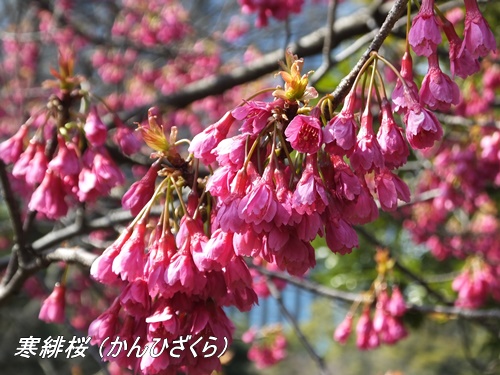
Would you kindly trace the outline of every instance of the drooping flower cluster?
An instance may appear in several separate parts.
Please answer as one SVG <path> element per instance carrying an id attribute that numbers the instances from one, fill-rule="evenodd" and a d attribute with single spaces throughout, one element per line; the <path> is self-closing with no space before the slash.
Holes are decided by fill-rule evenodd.
<path id="1" fill-rule="evenodd" d="M 108 195 L 111 189 L 123 183 L 125 178 L 105 147 L 108 131 L 106 126 L 101 120 L 95 107 L 91 107 L 90 111 L 76 115 L 72 114 L 75 106 L 88 98 L 80 92 L 80 78 L 73 76 L 73 63 L 71 57 L 62 55 L 60 62 L 61 72 L 53 72 L 57 79 L 49 84 L 57 90 L 48 107 L 46 112 L 35 114 L 10 138 L 0 144 L 0 158 L 7 164 L 13 164 L 12 177 L 26 185 L 28 206 L 30 211 L 39 213 L 50 219 L 57 219 L 66 215 L 70 205 L 76 202 L 93 202 L 97 197 Z"/>
<path id="2" fill-rule="evenodd" d="M 93 344 L 101 345 L 107 337 L 133 338 L 140 337 L 140 346 L 154 348 L 154 343 L 159 340 L 172 342 L 180 337 L 189 337 L 186 346 L 194 345 L 199 339 L 213 337 L 219 354 L 232 342 L 233 326 L 223 310 L 222 306 L 234 306 L 243 311 L 248 311 L 257 301 L 257 296 L 252 287 L 252 277 L 244 259 L 233 250 L 231 238 L 213 225 L 214 215 L 206 212 L 206 194 L 199 196 L 195 185 L 202 181 L 193 181 L 193 163 L 183 159 L 176 150 L 175 128 L 171 130 L 170 140 L 165 136 L 163 125 L 159 124 L 155 111 L 151 110 L 149 116 L 149 124 L 141 128 L 144 140 L 155 150 L 154 156 L 157 160 L 141 180 L 133 184 L 122 200 L 124 206 L 138 216 L 109 248 L 92 265 L 91 274 L 96 280 L 106 284 L 115 284 L 122 280 L 123 289 L 113 305 L 91 324 L 88 332 L 93 338 Z M 122 366 L 141 371 L 145 374 L 174 373 L 181 370 L 189 372 L 196 370 L 202 373 L 209 373 L 220 368 L 219 357 L 194 356 L 190 351 L 184 351 L 178 358 L 149 352 L 138 358 L 104 356 L 107 360 L 116 361 Z M 160 199 L 163 205 L 162 215 L 157 221 L 150 216 L 151 207 Z M 177 209 L 173 208 L 175 199 L 181 202 Z M 186 199 L 181 190 L 191 190 Z M 158 175 L 164 179 L 157 185 Z M 105 353 L 111 352 L 106 343 Z"/>
<path id="3" fill-rule="evenodd" d="M 371 288 L 363 304 L 363 310 L 356 324 L 356 344 L 359 349 L 367 350 L 377 348 L 381 344 L 394 344 L 407 336 L 407 332 L 402 321 L 407 309 L 404 298 L 398 286 L 394 284 L 390 289 L 388 286 L 388 275 L 391 274 L 394 266 L 394 261 L 387 250 L 382 249 L 378 249 L 375 258 L 377 265 L 378 276 L 373 283 Z M 333 335 L 334 340 L 342 344 L 346 343 L 352 333 L 354 318 L 356 311 L 359 306 L 360 301 L 353 304 L 351 309 L 345 317 L 343 321 L 338 325 Z M 373 305 L 375 310 L 372 318 L 371 313 Z M 391 290 L 390 296 L 389 289 Z"/>
<path id="4" fill-rule="evenodd" d="M 376 297 L 375 310 L 373 317 L 371 317 L 371 308 L 366 304 L 355 326 L 356 338 L 356 345 L 359 349 L 366 350 L 374 349 L 380 346 L 380 344 L 394 344 L 407 336 L 407 332 L 401 319 L 406 311 L 406 306 L 399 288 L 394 286 L 390 298 L 386 289 L 381 290 Z M 342 344 L 346 343 L 352 332 L 354 321 L 354 317 L 353 313 L 348 313 L 344 319 L 337 327 L 333 336 L 334 340 Z"/>
<path id="5" fill-rule="evenodd" d="M 257 330 L 256 328 L 252 327 L 242 335 L 242 341 L 248 344 L 251 344 L 248 354 L 248 358 L 254 363 L 258 369 L 263 369 L 274 365 L 285 358 L 287 354 L 286 349 L 287 344 L 286 339 L 282 331 L 282 326 L 276 325 Z"/>

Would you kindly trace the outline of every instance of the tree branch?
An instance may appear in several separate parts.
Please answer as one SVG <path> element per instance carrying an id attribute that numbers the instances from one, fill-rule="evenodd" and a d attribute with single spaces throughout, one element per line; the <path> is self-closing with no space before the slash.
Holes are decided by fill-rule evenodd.
<path id="1" fill-rule="evenodd" d="M 3 192 L 5 202 L 7 206 L 10 215 L 13 231 L 14 229 L 14 240 L 17 245 L 13 248 L 13 252 L 18 252 L 19 255 L 18 260 L 19 264 L 23 266 L 28 263 L 30 257 L 27 251 L 24 232 L 23 231 L 23 225 L 18 205 L 10 184 L 5 164 L 2 159 L 0 162 L 0 180 Z"/>
<path id="2" fill-rule="evenodd" d="M 323 297 L 331 299 L 354 303 L 355 302 L 371 302 L 363 293 L 352 293 L 338 290 L 322 285 L 310 280 L 298 278 L 282 272 L 277 272 L 271 271 L 259 266 L 249 264 L 249 267 L 255 268 L 261 274 L 269 278 L 275 278 L 283 280 L 302 289 Z M 408 311 L 418 312 L 428 314 L 433 314 L 437 313 L 469 319 L 477 320 L 494 319 L 500 320 L 500 309 L 493 308 L 491 309 L 479 309 L 475 310 L 462 308 L 453 306 L 433 305 L 419 305 L 409 303 L 407 305 Z"/>
<path id="3" fill-rule="evenodd" d="M 354 82 L 362 67 L 368 59 L 373 51 L 378 51 L 392 30 L 397 20 L 400 19 L 406 8 L 407 0 L 396 0 L 388 14 L 387 17 L 379 31 L 368 48 L 351 71 L 341 82 L 332 94 L 333 98 L 332 103 L 333 108 L 335 108 L 340 104 L 351 89 Z"/>
<path id="4" fill-rule="evenodd" d="M 271 278 L 266 278 L 266 283 L 269 290 L 272 296 L 277 302 L 282 313 L 288 321 L 292 326 L 297 336 L 308 353 L 313 360 L 318 366 L 321 374 L 325 375 L 329 374 L 326 364 L 323 358 L 318 355 L 313 347 L 305 336 L 296 320 L 293 316 L 288 310 L 284 304 L 281 294 L 274 283 Z"/>
<path id="5" fill-rule="evenodd" d="M 267 54 L 247 65 L 234 69 L 228 73 L 204 78 L 186 85 L 183 89 L 159 99 L 156 104 L 167 107 L 182 108 L 197 100 L 213 95 L 218 95 L 231 88 L 260 78 L 275 71 L 278 66 L 277 62 L 283 59 L 283 52 L 281 48 Z M 382 7 L 377 3 L 366 9 L 362 9 L 348 16 L 342 17 L 336 20 L 333 29 L 335 37 L 331 44 L 332 49 L 336 47 L 344 40 L 369 33 L 371 30 L 367 24 L 370 19 L 379 19 L 384 16 Z M 324 39 L 328 32 L 327 28 L 323 27 L 303 37 L 290 46 L 291 51 L 301 57 L 305 57 L 315 55 L 321 52 L 324 45 Z M 122 118 L 126 119 L 145 114 L 152 103 L 137 108 L 123 115 Z"/>

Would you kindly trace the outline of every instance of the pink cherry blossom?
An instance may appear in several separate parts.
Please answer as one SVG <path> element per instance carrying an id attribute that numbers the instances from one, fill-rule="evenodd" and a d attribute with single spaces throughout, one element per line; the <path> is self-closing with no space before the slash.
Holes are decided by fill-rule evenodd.
<path id="1" fill-rule="evenodd" d="M 406 126 L 406 136 L 411 146 L 415 149 L 422 149 L 430 147 L 437 141 L 442 138 L 443 132 L 441 125 L 435 115 L 428 110 L 422 107 L 417 103 L 414 104 L 406 113 L 404 119 Z"/>
<path id="2" fill-rule="evenodd" d="M 350 159 L 352 168 L 356 171 L 367 172 L 377 168 L 382 168 L 384 164 L 384 158 L 379 144 L 373 130 L 373 117 L 368 108 L 366 108 L 361 118 L 361 128 L 357 137 L 357 141 Z"/>
<path id="3" fill-rule="evenodd" d="M 334 332 L 333 336 L 334 340 L 342 344 L 346 343 L 351 333 L 353 321 L 353 316 L 349 314 L 344 318 L 344 319 L 337 327 Z"/>
<path id="4" fill-rule="evenodd" d="M 66 143 L 62 137 L 58 137 L 58 143 L 59 147 L 56 155 L 49 163 L 47 167 L 51 169 L 61 177 L 78 175 L 81 169 L 81 165 L 80 158 L 78 155 L 76 146 L 72 143 Z"/>
<path id="5" fill-rule="evenodd" d="M 118 319 L 118 315 L 120 308 L 119 298 L 117 298 L 109 308 L 109 309 L 104 312 L 91 323 L 88 330 L 89 335 L 91 338 L 91 345 L 99 345 L 107 338 L 112 337 L 116 334 L 118 327 L 119 320 Z"/>
<path id="6" fill-rule="evenodd" d="M 288 125 L 284 133 L 287 138 L 286 139 L 296 151 L 312 154 L 317 152 L 321 146 L 322 142 L 322 131 L 321 124 L 318 118 L 312 116 L 296 115 Z"/>
<path id="7" fill-rule="evenodd" d="M 394 286 L 392 289 L 392 293 L 386 307 L 388 312 L 393 316 L 400 317 L 404 315 L 407 309 L 403 296 L 398 286 Z"/>
<path id="8" fill-rule="evenodd" d="M 404 81 L 403 83 L 399 77 L 392 94 L 392 100 L 395 106 L 394 111 L 400 113 L 405 112 L 410 105 L 414 102 L 418 102 L 419 100 L 418 88 L 414 81 L 413 74 L 413 64 L 411 55 L 408 51 L 404 53 L 401 64 L 401 69 L 400 74 Z"/>
<path id="9" fill-rule="evenodd" d="M 68 211 L 68 206 L 64 198 L 65 195 L 63 189 L 62 182 L 50 169 L 46 171 L 45 176 L 42 182 L 33 193 L 27 207 L 32 211 L 42 213 L 50 219 L 58 219 L 66 215 Z"/>
<path id="10" fill-rule="evenodd" d="M 429 58 L 429 69 L 423 81 L 419 92 L 422 103 L 427 105 L 430 109 L 435 110 L 445 111 L 449 110 L 452 104 L 457 105 L 460 100 L 460 91 L 458 85 L 448 76 L 442 72 L 439 66 L 437 54 L 432 54 Z"/>
<path id="11" fill-rule="evenodd" d="M 427 57 L 436 52 L 437 46 L 442 40 L 439 25 L 435 15 L 434 14 L 434 0 L 422 0 L 421 6 L 417 16 L 413 19 L 412 24 L 408 38 L 409 43 L 412 47 L 415 53 L 420 56 L 427 56 Z"/>
<path id="12" fill-rule="evenodd" d="M 356 94 L 355 91 L 351 91 L 345 98 L 343 107 L 340 113 L 329 121 L 326 127 L 323 128 L 323 138 L 326 145 L 325 149 L 326 151 L 343 155 L 349 152 L 354 147 L 356 140 L 356 131 L 357 125 L 354 116 L 354 109 L 356 101 L 355 98 Z"/>
<path id="13" fill-rule="evenodd" d="M 160 167 L 159 163 L 154 163 L 149 169 L 144 177 L 140 180 L 132 184 L 128 191 L 122 196 L 122 206 L 127 209 L 130 209 L 131 213 L 136 216 L 152 197 L 155 190 L 155 183 L 158 176 L 158 171 Z"/>
<path id="14" fill-rule="evenodd" d="M 143 273 L 145 258 L 146 223 L 142 220 L 137 224 L 136 224 L 130 236 L 123 244 L 118 255 L 114 259 L 112 265 L 112 270 L 115 274 L 120 276 L 122 280 L 134 281 L 134 280 L 143 276 Z"/>
<path id="15" fill-rule="evenodd" d="M 39 319 L 44 321 L 48 323 L 58 323 L 62 324 L 65 320 L 65 292 L 66 290 L 64 286 L 58 283 L 54 287 L 52 292 L 44 301 L 41 307 L 39 315 Z"/>
<path id="16" fill-rule="evenodd" d="M 225 139 L 231 127 L 235 120 L 231 112 L 227 112 L 220 120 L 206 128 L 203 132 L 199 133 L 193 138 L 189 147 L 189 152 L 193 153 L 195 157 L 200 159 L 206 164 L 210 164 L 216 161 L 216 155 L 212 152 L 219 143 L 224 139 Z"/>
<path id="17" fill-rule="evenodd" d="M 348 222 L 341 218 L 337 220 L 332 219 L 327 222 L 325 226 L 325 232 L 326 242 L 328 246 L 332 252 L 342 254 L 342 255 L 351 253 L 353 248 L 359 246 L 358 238 L 356 232 L 353 228 Z"/>
<path id="18" fill-rule="evenodd" d="M 397 176 L 388 170 L 386 168 L 375 176 L 377 191 L 381 207 L 387 211 L 394 211 L 397 207 L 398 198 L 406 202 L 410 202 L 410 192 L 408 187 L 404 181 L 403 181 Z"/>
<path id="19" fill-rule="evenodd" d="M 254 182 L 250 191 L 241 200 L 238 206 L 238 212 L 241 219 L 248 223 L 259 224 L 263 221 L 268 222 L 272 221 L 277 211 L 277 205 L 276 198 L 272 184 L 272 169 L 273 163 L 272 163 L 266 167 L 263 177 Z"/>
<path id="20" fill-rule="evenodd" d="M 106 142 L 107 132 L 107 128 L 100 118 L 95 107 L 92 107 L 85 123 L 84 128 L 85 135 L 88 140 L 93 147 L 102 146 Z"/>
<path id="21" fill-rule="evenodd" d="M 384 159 L 385 166 L 391 169 L 397 168 L 406 163 L 409 153 L 408 147 L 403 137 L 401 128 L 396 123 L 392 115 L 389 102 L 383 98 L 381 106 L 381 114 L 380 127 L 377 136 L 377 140 L 380 146 Z"/>
<path id="22" fill-rule="evenodd" d="M 456 32 L 453 25 L 447 20 L 443 22 L 443 29 L 448 39 L 449 43 L 450 70 L 453 77 L 458 76 L 465 79 L 465 78 L 478 72 L 480 68 L 479 60 L 473 57 L 467 48 L 462 48 L 462 41 Z"/>
<path id="23" fill-rule="evenodd" d="M 24 125 L 19 128 L 19 130 L 12 137 L 6 140 L 0 144 L 0 158 L 4 163 L 9 164 L 16 162 L 19 158 L 23 151 L 24 144 L 26 137 L 28 133 L 28 126 Z"/>
<path id="24" fill-rule="evenodd" d="M 306 214 L 310 215 L 314 212 L 318 213 L 322 213 L 328 203 L 327 193 L 318 171 L 316 157 L 312 155 L 308 155 L 306 158 L 306 166 L 293 194 L 292 203 L 293 208 L 301 215 Z"/>
<path id="25" fill-rule="evenodd" d="M 137 131 L 135 131 L 126 126 L 117 120 L 115 120 L 115 123 L 118 123 L 116 132 L 114 136 L 115 142 L 119 145 L 122 152 L 126 155 L 131 155 L 137 152 L 141 149 L 142 145 L 142 141 L 139 139 Z"/>
<path id="26" fill-rule="evenodd" d="M 496 43 L 494 35 L 490 27 L 478 8 L 477 1 L 475 0 L 465 0 L 465 6 L 466 10 L 464 34 L 464 40 L 462 46 L 462 50 L 466 48 L 474 58 L 483 57 L 487 55 L 491 51 L 496 51 Z"/>
<path id="27" fill-rule="evenodd" d="M 356 332 L 357 336 L 356 341 L 356 346 L 360 349 L 364 350 L 369 349 L 373 349 L 379 346 L 379 340 L 377 334 L 374 329 L 372 321 L 370 317 L 370 308 L 365 308 L 362 314 L 357 323 L 356 328 Z"/>
<path id="28" fill-rule="evenodd" d="M 45 153 L 45 146 L 41 144 L 37 143 L 36 147 L 36 151 L 32 158 L 29 162 L 26 169 L 25 173 L 25 177 L 26 183 L 33 186 L 37 184 L 42 182 L 46 173 L 47 169 L 48 162 Z"/>
<path id="29" fill-rule="evenodd" d="M 147 282 L 139 278 L 129 283 L 122 291 L 120 295 L 120 302 L 124 310 L 129 314 L 136 317 L 143 317 L 150 314 L 150 308 L 151 300 L 148 291 L 148 287 Z"/>

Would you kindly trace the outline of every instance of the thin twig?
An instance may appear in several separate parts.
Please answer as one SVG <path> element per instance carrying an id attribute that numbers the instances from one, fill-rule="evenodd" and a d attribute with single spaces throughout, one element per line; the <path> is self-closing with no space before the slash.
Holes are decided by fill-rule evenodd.
<path id="1" fill-rule="evenodd" d="M 404 266 L 395 258 L 391 251 L 391 254 L 395 263 L 395 268 L 404 274 L 409 278 L 413 280 L 423 287 L 427 292 L 428 294 L 433 296 L 441 303 L 448 306 L 453 305 L 453 302 L 449 301 L 442 295 L 433 289 L 421 278 L 413 272 Z M 363 237 L 376 246 L 383 248 L 390 249 L 390 247 L 380 241 L 370 233 L 364 228 L 359 226 L 355 228 Z"/>
<path id="2" fill-rule="evenodd" d="M 340 104 L 351 89 L 354 82 L 362 67 L 368 59 L 373 51 L 378 51 L 392 30 L 398 18 L 399 20 L 406 9 L 407 0 L 396 0 L 393 5 L 379 31 L 372 41 L 369 47 L 358 61 L 354 68 L 350 72 L 341 82 L 332 94 L 332 105 L 334 109 Z"/>
<path id="3" fill-rule="evenodd" d="M 331 51 L 333 43 L 334 35 L 335 30 L 333 26 L 334 26 L 336 16 L 337 0 L 329 0 L 328 8 L 327 21 L 327 32 L 324 39 L 323 50 L 322 49 L 323 60 L 321 65 L 316 71 L 311 79 L 311 85 L 314 86 L 328 71 L 332 65 L 332 60 Z"/>
<path id="4" fill-rule="evenodd" d="M 283 280 L 302 289 L 323 297 L 335 300 L 340 300 L 353 303 L 356 302 L 371 302 L 366 296 L 361 293 L 351 293 L 338 290 L 322 285 L 310 280 L 298 278 L 282 272 L 277 272 L 268 270 L 262 267 L 251 264 L 249 266 L 255 268 L 258 272 L 267 277 Z M 409 312 L 417 312 L 427 314 L 441 314 L 475 320 L 494 319 L 500 320 L 500 309 L 479 309 L 475 310 L 452 306 L 434 305 L 420 305 L 407 303 L 407 308 Z"/>
<path id="5" fill-rule="evenodd" d="M 18 261 L 21 268 L 25 264 L 29 262 L 30 257 L 27 251 L 25 238 L 22 221 L 17 201 L 12 190 L 5 165 L 2 159 L 0 161 L 0 179 L 5 202 L 9 212 L 14 233 L 14 240 L 17 246 L 12 251 L 17 251 L 19 255 Z"/>
<path id="6" fill-rule="evenodd" d="M 298 323 L 291 313 L 288 310 L 284 304 L 281 294 L 274 283 L 271 278 L 266 278 L 266 283 L 269 290 L 272 296 L 277 302 L 279 306 L 282 313 L 288 321 L 292 326 L 298 338 L 316 364 L 317 364 L 320 369 L 320 373 L 324 375 L 328 375 L 329 373 L 326 364 L 324 360 L 315 350 L 303 333 Z"/>

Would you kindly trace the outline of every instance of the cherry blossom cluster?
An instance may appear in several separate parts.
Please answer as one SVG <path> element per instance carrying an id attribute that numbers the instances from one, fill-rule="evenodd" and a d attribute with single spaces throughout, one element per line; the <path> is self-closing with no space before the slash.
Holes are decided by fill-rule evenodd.
<path id="1" fill-rule="evenodd" d="M 366 299 L 363 304 L 363 310 L 359 317 L 355 327 L 356 335 L 356 344 L 359 349 L 366 350 L 374 349 L 380 346 L 380 344 L 394 344 L 407 336 L 407 332 L 404 326 L 402 319 L 406 312 L 407 308 L 402 293 L 397 285 L 393 285 L 389 287 L 388 277 L 392 272 L 394 261 L 391 259 L 387 250 L 379 249 L 376 254 L 378 277 L 373 283 L 371 289 L 366 295 Z M 351 309 L 343 320 L 337 327 L 333 335 L 334 340 L 342 344 L 346 343 L 350 336 L 353 328 L 355 315 L 361 301 L 358 301 L 352 305 Z M 373 318 L 371 315 L 372 306 L 374 309 Z"/>
<path id="2" fill-rule="evenodd" d="M 242 336 L 242 341 L 248 344 L 251 344 L 248 354 L 248 358 L 254 363 L 258 369 L 263 369 L 274 365 L 285 358 L 287 354 L 286 348 L 287 342 L 280 325 L 272 325 L 259 330 L 253 327 L 249 328 Z"/>
<path id="3" fill-rule="evenodd" d="M 217 345 L 223 345 L 225 337 L 232 342 L 233 326 L 223 310 L 222 306 L 234 306 L 243 311 L 248 311 L 257 301 L 257 296 L 252 287 L 252 276 L 243 258 L 235 253 L 226 236 L 220 235 L 213 223 L 213 215 L 206 211 L 209 206 L 206 193 L 199 194 L 198 184 L 202 181 L 195 176 L 194 159 L 183 159 L 177 149 L 176 129 L 172 128 L 169 139 L 165 134 L 165 129 L 158 121 L 157 111 L 151 109 L 149 115 L 149 123 L 140 127 L 144 140 L 155 151 L 152 155 L 156 160 L 142 179 L 133 184 L 123 198 L 121 203 L 137 217 L 112 245 L 108 247 L 92 266 L 91 275 L 102 283 L 121 286 L 121 293 L 112 306 L 90 325 L 89 333 L 93 338 L 92 344 L 101 345 L 107 337 L 131 338 L 136 337 L 144 338 L 140 345 L 145 346 L 160 338 L 174 339 L 181 336 L 188 337 L 191 344 L 204 335 L 218 338 Z M 144 374 L 175 373 L 180 370 L 197 373 L 209 373 L 220 368 L 219 358 L 194 357 L 187 352 L 176 358 L 162 356 L 146 355 L 141 358 L 111 357 L 105 358 L 135 370 L 141 369 Z M 161 217 L 157 220 L 150 215 L 151 208 L 158 203 L 163 207 Z M 160 176 L 162 182 L 156 183 Z"/>
<path id="4" fill-rule="evenodd" d="M 405 226 L 411 233 L 415 242 L 426 244 L 434 256 L 439 260 L 450 258 L 467 259 L 461 273 L 454 281 L 452 287 L 458 293 L 457 306 L 476 308 L 483 306 L 491 297 L 500 300 L 498 292 L 500 285 L 500 269 L 498 265 L 500 244 L 498 212 L 498 205 L 493 194 L 488 193 L 487 186 L 498 187 L 500 182 L 498 178 L 500 171 L 500 132 L 494 127 L 484 126 L 471 128 L 463 133 L 463 137 L 458 141 L 448 141 L 434 153 L 434 169 L 423 172 L 418 185 L 419 191 L 439 191 L 439 195 L 431 200 L 416 204 L 411 211 Z M 460 211 L 460 215 L 452 214 Z"/>
<path id="5" fill-rule="evenodd" d="M 60 72 L 53 72 L 57 79 L 47 84 L 54 87 L 55 92 L 46 109 L 42 109 L 21 126 L 13 136 L 0 144 L 0 157 L 5 164 L 12 165 L 11 175 L 14 183 L 18 185 L 18 192 L 25 195 L 28 210 L 50 219 L 58 219 L 66 215 L 70 206 L 76 205 L 80 202 L 94 202 L 98 197 L 108 195 L 113 188 L 124 183 L 122 171 L 111 157 L 105 146 L 108 134 L 107 128 L 100 118 L 95 107 L 77 114 L 73 113 L 76 106 L 89 99 L 88 94 L 80 90 L 80 78 L 73 76 L 71 57 L 62 55 Z"/>
<path id="6" fill-rule="evenodd" d="M 118 36 L 125 37 L 131 41 L 140 45 L 149 46 L 165 45 L 179 40 L 186 36 L 190 31 L 187 12 L 182 5 L 182 3 L 177 1 L 149 0 L 150 1 L 142 0 L 138 1 L 134 0 L 124 0 L 122 10 L 115 20 L 111 31 L 113 35 Z"/>

